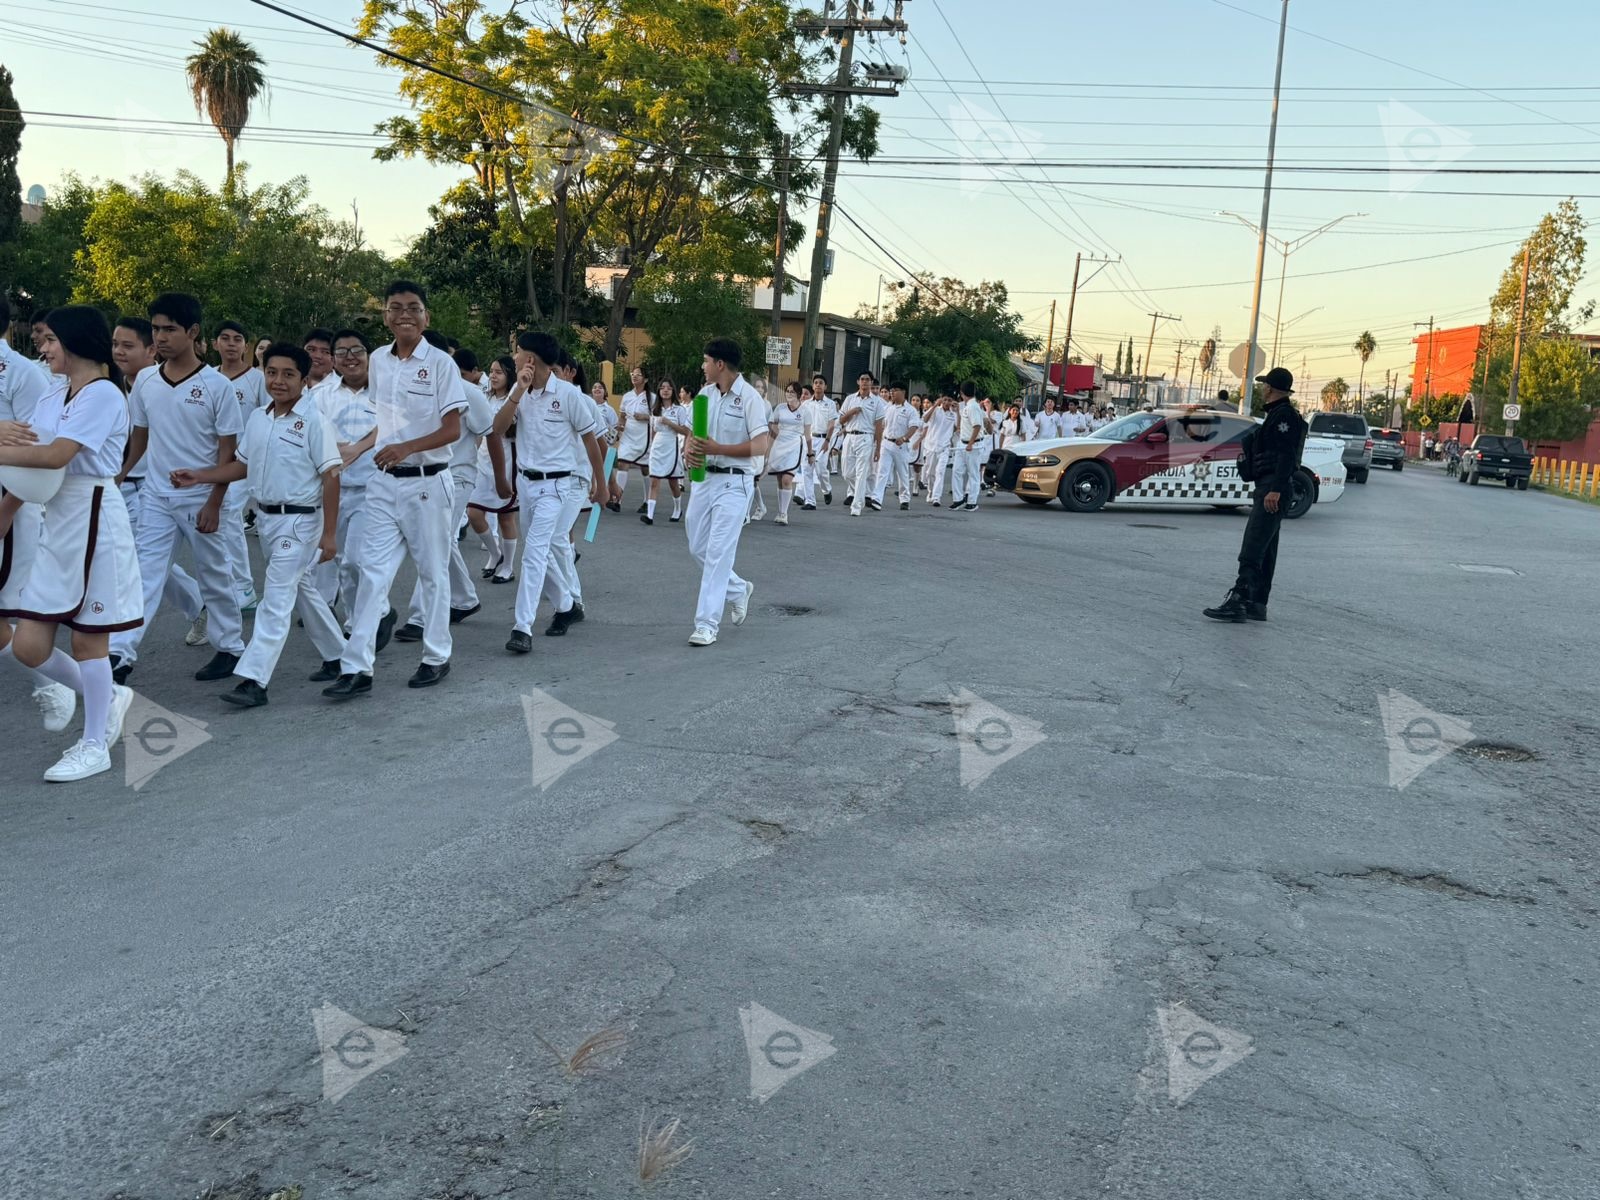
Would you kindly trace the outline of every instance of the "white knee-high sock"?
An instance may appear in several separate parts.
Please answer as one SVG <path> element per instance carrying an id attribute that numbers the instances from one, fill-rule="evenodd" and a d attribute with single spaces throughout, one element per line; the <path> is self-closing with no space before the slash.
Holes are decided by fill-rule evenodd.
<path id="1" fill-rule="evenodd" d="M 780 488 L 778 492 L 778 515 L 786 517 L 790 506 L 793 490 Z"/>
<path id="2" fill-rule="evenodd" d="M 32 673 L 48 682 L 60 683 L 81 694 L 83 689 L 79 664 L 59 648 L 54 648 L 49 659 Z M 8 645 L 4 655 L 11 655 L 12 647 Z"/>
<path id="3" fill-rule="evenodd" d="M 682 493 L 673 496 L 673 515 L 676 517 L 681 515 Z"/>
<path id="4" fill-rule="evenodd" d="M 37 668 L 27 668 L 14 657 L 12 643 L 8 643 L 5 648 L 0 649 L 0 659 L 11 661 L 33 678 L 35 688 L 49 686 L 53 683 L 60 682 L 42 670 Z M 71 663 L 71 659 L 67 657 L 67 662 Z M 56 654 L 62 653 L 57 649 Z"/>
<path id="5" fill-rule="evenodd" d="M 627 485 L 629 474 L 627 470 L 618 468 L 614 473 L 614 477 L 618 493 L 625 492 Z"/>
<path id="6" fill-rule="evenodd" d="M 112 697 L 113 681 L 109 658 L 103 657 L 84 661 L 78 664 L 81 676 L 85 726 L 83 738 L 84 742 L 104 745 Z"/>
<path id="7" fill-rule="evenodd" d="M 491 522 L 484 531 L 476 534 L 487 556 L 485 569 L 491 569 L 498 563 L 501 552 L 501 541 L 496 526 Z"/>
<path id="8" fill-rule="evenodd" d="M 646 515 L 653 519 L 655 513 L 657 501 L 653 498 L 646 500 L 647 508 Z"/>
<path id="9" fill-rule="evenodd" d="M 495 573 L 503 578 L 508 578 L 516 572 L 518 566 L 516 557 L 519 539 L 515 538 L 502 538 L 501 543 L 505 558 L 499 570 Z"/>

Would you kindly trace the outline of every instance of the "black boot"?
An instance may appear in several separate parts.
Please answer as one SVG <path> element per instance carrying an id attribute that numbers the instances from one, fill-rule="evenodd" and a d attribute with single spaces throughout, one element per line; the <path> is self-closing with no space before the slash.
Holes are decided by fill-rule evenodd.
<path id="1" fill-rule="evenodd" d="M 1224 601 L 1216 607 L 1203 610 L 1205 616 L 1219 621 L 1236 622 L 1243 622 L 1247 620 L 1246 601 L 1243 593 L 1236 588 L 1230 591 Z"/>
<path id="2" fill-rule="evenodd" d="M 1267 606 L 1265 602 L 1247 601 L 1244 606 L 1246 616 L 1249 620 L 1265 622 L 1267 618 Z"/>

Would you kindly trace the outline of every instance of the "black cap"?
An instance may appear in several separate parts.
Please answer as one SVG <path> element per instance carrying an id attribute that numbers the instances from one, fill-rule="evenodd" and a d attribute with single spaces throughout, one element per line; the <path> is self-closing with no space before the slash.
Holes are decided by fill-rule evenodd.
<path id="1" fill-rule="evenodd" d="M 1288 369 L 1276 366 L 1264 374 L 1256 377 L 1257 381 L 1265 384 L 1270 388 L 1288 393 L 1293 393 L 1294 377 Z"/>

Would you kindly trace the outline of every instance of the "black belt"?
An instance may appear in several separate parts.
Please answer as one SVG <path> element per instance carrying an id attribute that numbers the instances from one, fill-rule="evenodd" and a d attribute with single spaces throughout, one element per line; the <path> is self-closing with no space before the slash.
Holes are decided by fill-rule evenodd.
<path id="1" fill-rule="evenodd" d="M 382 469 L 388 474 L 396 478 L 406 478 L 429 477 L 436 475 L 447 468 L 448 463 L 437 463 L 424 466 L 394 466 Z"/>
<path id="2" fill-rule="evenodd" d="M 566 471 L 544 472 L 528 469 L 523 469 L 519 472 L 527 479 L 531 481 L 541 481 L 554 480 L 569 477 L 574 473 L 570 470 Z"/>
<path id="3" fill-rule="evenodd" d="M 287 504 L 259 504 L 255 505 L 259 512 L 274 515 L 300 515 L 311 514 L 319 511 L 318 506 Z"/>
<path id="4" fill-rule="evenodd" d="M 867 434 L 872 431 L 846 431 L 846 436 L 859 436 Z"/>
<path id="5" fill-rule="evenodd" d="M 124 482 L 135 485 L 136 487 L 142 483 L 144 476 L 138 477 L 125 477 Z"/>
<path id="6" fill-rule="evenodd" d="M 745 469 L 735 467 L 706 465 L 705 470 L 709 473 L 722 474 L 745 475 L 749 473 Z"/>

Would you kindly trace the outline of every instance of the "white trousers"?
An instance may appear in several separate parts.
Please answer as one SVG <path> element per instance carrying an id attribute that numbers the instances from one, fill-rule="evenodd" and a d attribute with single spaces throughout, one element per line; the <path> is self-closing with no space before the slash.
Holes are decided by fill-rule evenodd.
<path id="1" fill-rule="evenodd" d="M 339 659 L 344 649 L 344 638 L 316 584 L 315 575 L 324 516 L 320 511 L 310 514 L 257 514 L 258 541 L 267 560 L 250 642 L 233 674 L 268 687 L 290 631 L 292 617 L 297 610 L 320 663 Z"/>
<path id="2" fill-rule="evenodd" d="M 963 446 L 957 448 L 956 477 L 952 481 L 952 490 L 969 505 L 977 505 L 982 489 L 982 470 L 989 454 L 981 440 L 977 447 L 969 450 Z"/>
<path id="3" fill-rule="evenodd" d="M 220 533 L 202 534 L 195 523 L 211 489 L 197 486 L 191 495 L 166 496 L 141 488 L 140 517 L 135 542 L 143 587 L 144 625 L 112 635 L 111 651 L 127 663 L 137 661 L 139 644 L 158 611 L 179 540 L 186 542 L 196 565 L 200 597 L 209 612 L 208 639 L 216 650 L 240 656 L 244 650 L 241 616 L 226 544 Z"/>
<path id="4" fill-rule="evenodd" d="M 563 501 L 552 535 L 542 594 L 553 611 L 566 611 L 582 600 L 581 584 L 578 577 L 575 548 L 569 536 L 588 494 L 590 482 L 586 477 L 574 476 L 560 482 L 566 485 L 562 492 Z"/>
<path id="5" fill-rule="evenodd" d="M 514 630 L 531 634 L 537 613 L 540 596 L 545 587 L 553 542 L 563 512 L 568 509 L 568 495 L 574 476 L 554 480 L 519 479 L 517 488 L 521 511 L 522 559 L 519 570 L 514 608 Z M 571 606 L 571 598 L 562 585 L 555 601 L 558 611 L 564 611 Z"/>
<path id="6" fill-rule="evenodd" d="M 451 469 L 454 492 L 451 519 L 448 570 L 450 605 L 452 609 L 469 609 L 478 605 L 479 598 L 462 553 L 458 533 L 465 517 L 466 507 L 476 482 L 476 466 Z M 423 607 L 419 580 L 412 592 L 408 622 L 419 626 L 423 624 Z"/>
<path id="7" fill-rule="evenodd" d="M 316 565 L 313 569 L 319 592 L 327 604 L 340 603 L 346 622 L 352 621 L 359 585 L 360 573 L 357 552 L 364 534 L 366 486 L 341 487 L 336 530 L 338 553 L 333 561 Z"/>
<path id="8" fill-rule="evenodd" d="M 163 599 L 165 603 L 177 607 L 190 622 L 195 621 L 204 606 L 198 585 L 182 566 L 174 561 L 170 566 L 163 587 Z M 138 526 L 140 502 L 140 484 L 124 481 L 119 487 L 129 514 L 130 525 L 136 536 Z"/>
<path id="9" fill-rule="evenodd" d="M 243 518 L 250 494 L 244 480 L 229 485 L 222 507 L 217 535 L 223 539 L 228 553 L 234 588 L 242 602 L 255 591 Z"/>
<path id="10" fill-rule="evenodd" d="M 860 513 L 868 492 L 872 463 L 873 433 L 845 434 L 844 441 L 842 470 L 847 495 L 852 497 L 852 512 Z"/>
<path id="11" fill-rule="evenodd" d="M 819 490 L 823 495 L 831 495 L 832 491 L 831 480 L 828 469 L 828 454 L 825 450 L 827 439 L 819 435 L 813 435 L 812 444 L 816 460 L 807 462 L 803 468 L 803 478 L 805 483 L 807 502 L 814 503 Z"/>
<path id="12" fill-rule="evenodd" d="M 733 571 L 738 543 L 753 490 L 751 476 L 709 474 L 706 480 L 692 485 L 685 519 L 690 553 L 703 569 L 694 624 L 717 633 L 725 606 L 743 598 L 748 584 Z"/>
<path id="13" fill-rule="evenodd" d="M 896 484 L 898 497 L 901 503 L 908 503 L 910 498 L 910 447 L 885 441 L 882 447 L 879 467 L 873 489 L 873 498 L 881 502 L 887 487 L 892 481 Z"/>
<path id="14" fill-rule="evenodd" d="M 404 557 L 410 554 L 423 588 L 423 663 L 439 666 L 449 661 L 451 650 L 447 583 L 451 516 L 454 509 L 453 483 L 448 469 L 432 476 L 399 478 L 378 471 L 366 489 L 364 528 L 355 550 L 360 577 L 351 632 L 341 660 L 341 674 L 371 674 L 373 666 L 377 627 L 390 608 L 389 589 Z"/>

